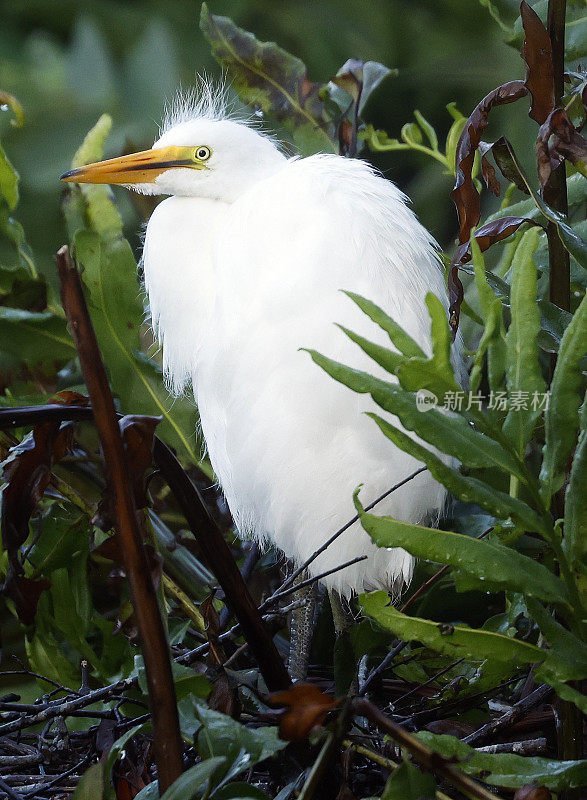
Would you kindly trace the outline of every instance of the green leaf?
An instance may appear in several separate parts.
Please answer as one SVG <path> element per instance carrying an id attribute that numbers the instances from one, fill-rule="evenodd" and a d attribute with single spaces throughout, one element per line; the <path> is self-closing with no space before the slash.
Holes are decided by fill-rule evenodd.
<path id="1" fill-rule="evenodd" d="M 102 800 L 103 796 L 103 765 L 99 762 L 91 766 L 82 776 L 77 786 L 73 795 L 72 800 Z"/>
<path id="2" fill-rule="evenodd" d="M 146 786 L 135 796 L 134 800 L 159 800 L 160 798 L 157 781 L 153 781 Z"/>
<path id="3" fill-rule="evenodd" d="M 112 118 L 107 114 L 103 114 L 85 137 L 83 142 L 76 152 L 72 160 L 71 167 L 74 169 L 90 163 L 102 160 L 104 144 L 112 128 Z"/>
<path id="4" fill-rule="evenodd" d="M 534 645 L 496 633 L 457 625 L 448 625 L 405 615 L 392 606 L 387 592 L 381 590 L 376 592 L 360 594 L 359 602 L 364 612 L 384 628 L 404 640 L 417 641 L 438 652 L 456 658 L 464 657 L 478 661 L 488 659 L 507 663 L 513 667 L 541 663 L 545 657 L 544 651 Z"/>
<path id="5" fill-rule="evenodd" d="M 540 310 L 540 330 L 538 338 L 538 343 L 541 348 L 547 352 L 554 353 L 558 353 L 564 332 L 572 320 L 572 314 L 560 308 L 553 303 L 543 299 L 538 301 L 538 306 Z"/>
<path id="6" fill-rule="evenodd" d="M 18 203 L 19 195 L 18 188 L 19 178 L 18 174 L 10 162 L 1 144 L 0 145 L 0 197 L 4 199 L 11 211 L 14 210 Z"/>
<path id="7" fill-rule="evenodd" d="M 163 521 L 160 516 L 151 509 L 146 509 L 147 514 L 152 525 L 153 534 L 156 540 L 158 549 L 164 561 L 166 573 L 191 597 L 198 594 L 198 588 L 201 588 L 203 600 L 210 588 L 215 582 L 214 576 L 187 548 L 179 543 L 176 537 Z"/>
<path id="8" fill-rule="evenodd" d="M 35 267 L 33 255 L 30 247 L 27 243 L 23 227 L 12 215 L 7 205 L 0 202 L 0 231 L 16 249 L 19 265 L 26 268 L 29 274 L 34 278 L 38 277 L 37 271 Z"/>
<path id="9" fill-rule="evenodd" d="M 439 735 L 428 732 L 419 732 L 414 735 L 424 744 L 445 758 L 458 760 L 458 768 L 470 775 L 482 775 L 484 783 L 513 788 L 518 788 L 533 781 L 556 791 L 583 786 L 587 780 L 587 761 L 561 761 L 537 757 L 520 756 L 512 754 L 491 754 L 480 752 L 454 737 L 447 735 Z"/>
<path id="10" fill-rule="evenodd" d="M 481 307 L 481 312 L 485 323 L 483 333 L 475 354 L 474 363 L 470 377 L 470 391 L 473 395 L 477 392 L 481 378 L 484 354 L 487 352 L 488 374 L 490 389 L 496 391 L 501 385 L 505 367 L 505 335 L 501 302 L 495 295 L 489 284 L 484 258 L 477 241 L 474 230 L 472 231 L 470 241 L 475 280 Z"/>
<path id="11" fill-rule="evenodd" d="M 195 407 L 186 399 L 171 400 L 158 367 L 141 353 L 140 331 L 144 315 L 134 256 L 128 242 L 122 237 L 122 222 L 109 187 L 102 185 L 85 185 L 81 188 L 73 187 L 64 208 L 78 263 L 83 269 L 82 278 L 89 291 L 89 304 L 96 333 L 114 393 L 119 397 L 122 410 L 138 414 L 163 415 L 159 434 L 211 476 L 210 467 L 199 461 L 195 437 L 196 416 Z M 105 114 L 88 134 L 73 161 L 74 166 L 100 159 L 104 140 L 110 128 L 110 120 Z M 85 217 L 89 227 L 80 227 Z"/>
<path id="12" fill-rule="evenodd" d="M 390 517 L 380 517 L 366 513 L 360 503 L 357 490 L 354 496 L 355 505 L 363 527 L 378 547 L 402 547 L 416 557 L 451 566 L 455 570 L 466 574 L 475 584 L 478 589 L 492 591 L 508 590 L 554 602 L 569 603 L 564 583 L 544 566 L 508 547 L 462 534 L 429 528 L 399 521 Z"/>
<path id="13" fill-rule="evenodd" d="M 31 366 L 41 364 L 55 371 L 76 355 L 76 350 L 67 330 L 65 319 L 49 311 L 35 312 L 0 306 L 0 350 L 12 354 L 21 361 Z"/>
<path id="14" fill-rule="evenodd" d="M 211 796 L 211 800 L 270 800 L 269 796 L 258 787 L 242 782 L 232 782 L 214 791 Z"/>
<path id="15" fill-rule="evenodd" d="M 111 783 L 111 777 L 112 771 L 116 763 L 121 757 L 128 742 L 138 733 L 145 729 L 148 723 L 143 723 L 133 727 L 120 736 L 112 745 L 108 753 L 104 766 L 105 790 L 105 796 L 106 800 L 116 800 L 116 793 L 114 788 Z"/>
<path id="16" fill-rule="evenodd" d="M 456 171 L 456 153 L 458 142 L 468 119 L 462 115 L 455 118 L 447 135 L 445 147 L 446 158 L 450 174 L 455 175 Z"/>
<path id="17" fill-rule="evenodd" d="M 587 393 L 581 409 L 582 415 L 582 423 L 578 443 L 575 451 L 568 484 L 565 494 L 565 510 L 563 547 L 571 565 L 578 569 L 587 556 L 587 493 L 584 489 L 587 485 Z"/>
<path id="18" fill-rule="evenodd" d="M 7 92 L 0 90 L 0 111 L 3 111 L 7 109 L 11 110 L 14 118 L 11 121 L 11 125 L 19 128 L 23 126 L 25 122 L 25 114 L 21 104 L 15 97 Z"/>
<path id="19" fill-rule="evenodd" d="M 34 566 L 34 577 L 48 574 L 59 568 L 71 566 L 73 558 L 80 552 L 89 552 L 89 539 L 90 531 L 89 518 L 77 510 L 65 510 L 59 506 L 55 505 L 43 520 L 42 534 L 34 544 L 29 554 L 29 560 Z"/>
<path id="20" fill-rule="evenodd" d="M 63 652 L 63 648 L 56 638 L 54 631 L 52 607 L 49 592 L 43 592 L 40 597 L 35 620 L 35 629 L 31 637 L 25 640 L 27 658 L 30 665 L 33 670 L 54 680 L 65 686 L 72 687 L 79 685 L 79 670 L 75 668 Z"/>
<path id="21" fill-rule="evenodd" d="M 374 61 L 366 61 L 362 67 L 362 81 L 363 85 L 358 107 L 358 113 L 361 117 L 371 95 L 385 79 L 398 76 L 398 69 L 391 69 L 381 63 Z"/>
<path id="22" fill-rule="evenodd" d="M 271 756 L 285 747 L 287 743 L 279 739 L 277 727 L 249 728 L 226 715 L 209 708 L 206 704 L 192 696 L 188 696 L 178 703 L 182 733 L 190 738 L 196 733 L 198 749 L 202 757 L 227 756 L 234 758 L 236 752 L 242 749 L 250 756 L 249 767 Z"/>
<path id="23" fill-rule="evenodd" d="M 550 402 L 545 414 L 545 444 L 543 450 L 543 461 L 540 476 L 543 497 L 548 504 L 551 497 L 563 484 L 565 477 L 565 466 L 576 440 L 577 430 L 579 423 L 579 410 L 582 400 L 581 387 L 582 383 L 581 362 L 587 353 L 587 297 L 583 297 L 581 304 L 575 313 L 562 338 L 556 365 L 550 388 Z"/>
<path id="24" fill-rule="evenodd" d="M 78 650 L 80 654 L 94 666 L 98 667 L 99 659 L 87 640 L 90 629 L 90 616 L 92 607 L 87 578 L 87 557 L 84 553 L 74 559 L 69 569 L 61 568 L 51 573 L 51 596 L 53 604 L 53 619 L 55 627 L 62 633 L 66 641 Z"/>
<path id="25" fill-rule="evenodd" d="M 435 778 L 431 773 L 422 771 L 416 766 L 404 760 L 391 774 L 385 786 L 381 800 L 422 800 L 422 798 L 435 798 L 437 786 Z"/>
<path id="26" fill-rule="evenodd" d="M 418 124 L 425 134 L 433 150 L 438 151 L 438 140 L 435 129 L 433 127 L 423 116 L 418 110 L 414 110 L 414 116 Z"/>
<path id="27" fill-rule="evenodd" d="M 489 13 L 496 23 L 499 25 L 503 32 L 509 36 L 513 36 L 513 28 L 502 20 L 498 8 L 492 0 L 478 0 L 480 4 L 488 9 Z"/>
<path id="28" fill-rule="evenodd" d="M 212 775 L 219 766 L 225 762 L 225 757 L 210 758 L 192 767 L 184 772 L 164 793 L 161 797 L 161 800 L 192 800 L 197 797 L 205 795 Z"/>
<path id="29" fill-rule="evenodd" d="M 511 321 L 506 338 L 506 377 L 510 406 L 503 428 L 505 434 L 513 443 L 518 453 L 523 456 L 537 420 L 541 413 L 540 402 L 535 402 L 535 398 L 542 397 L 545 391 L 545 385 L 538 358 L 537 338 L 540 328 L 540 312 L 536 303 L 537 283 L 537 273 L 533 255 L 539 244 L 539 235 L 537 229 L 533 228 L 525 232 L 521 242 L 516 251 L 511 288 Z M 516 396 L 526 398 L 527 408 L 511 406 Z"/>
<path id="30" fill-rule="evenodd" d="M 261 42 L 250 33 L 236 26 L 230 18 L 210 14 L 207 5 L 203 2 L 200 20 L 200 27 L 206 39 L 210 42 L 214 57 L 228 71 L 232 85 L 244 103 L 258 107 L 265 113 L 270 114 L 280 122 L 292 136 L 295 144 L 303 150 L 303 155 L 309 155 L 315 152 L 339 152 L 333 140 L 334 130 L 327 123 L 324 112 L 324 103 L 320 96 L 320 85 L 310 82 L 303 62 L 272 42 Z"/>
<path id="31" fill-rule="evenodd" d="M 406 358 L 392 350 L 369 340 L 353 332 L 347 328 L 341 325 L 337 325 L 345 334 L 349 339 L 355 343 L 371 358 L 391 374 L 396 375 L 400 367 L 406 360 Z"/>
<path id="32" fill-rule="evenodd" d="M 400 448 L 427 466 L 434 478 L 444 485 L 454 496 L 466 502 L 476 503 L 499 519 L 506 519 L 510 516 L 516 522 L 527 530 L 545 533 L 545 523 L 534 510 L 518 499 L 499 491 L 477 479 L 464 476 L 454 469 L 446 465 L 442 460 L 395 427 L 375 414 L 369 413 L 385 435 Z"/>
<path id="33" fill-rule="evenodd" d="M 540 210 L 532 198 L 517 202 L 488 216 L 484 224 L 487 224 L 505 216 L 527 217 L 534 220 L 539 218 L 541 213 Z M 567 181 L 567 191 L 569 208 L 578 206 L 587 199 L 587 181 L 580 175 L 576 174 L 571 176 Z"/>
<path id="34" fill-rule="evenodd" d="M 387 333 L 391 341 L 400 353 L 408 357 L 417 357 L 426 358 L 426 355 L 419 345 L 390 317 L 380 308 L 372 302 L 361 296 L 349 291 L 343 292 L 356 303 L 361 310 L 381 328 Z"/>
<path id="35" fill-rule="evenodd" d="M 526 603 L 529 613 L 538 625 L 549 646 L 549 654 L 542 669 L 556 674 L 558 679 L 565 681 L 570 680 L 584 680 L 587 676 L 587 645 L 572 633 L 559 624 L 549 612 L 537 601 L 527 596 Z"/>
<path id="36" fill-rule="evenodd" d="M 560 698 L 573 703 L 585 714 L 587 714 L 587 695 L 582 694 L 578 690 L 561 680 L 545 665 L 536 670 L 535 677 L 537 681 L 544 681 L 553 687 Z"/>

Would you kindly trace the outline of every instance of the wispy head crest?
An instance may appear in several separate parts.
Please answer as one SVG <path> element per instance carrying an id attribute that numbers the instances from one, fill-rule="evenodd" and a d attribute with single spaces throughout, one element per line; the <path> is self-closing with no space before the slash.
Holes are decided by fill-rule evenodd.
<path id="1" fill-rule="evenodd" d="M 197 76 L 196 85 L 187 91 L 180 89 L 171 102 L 167 104 L 163 121 L 160 131 L 161 135 L 177 125 L 181 123 L 197 119 L 206 119 L 216 121 L 232 117 L 234 110 L 230 101 L 228 87 L 224 77 L 219 81 L 215 81 L 205 74 Z"/>

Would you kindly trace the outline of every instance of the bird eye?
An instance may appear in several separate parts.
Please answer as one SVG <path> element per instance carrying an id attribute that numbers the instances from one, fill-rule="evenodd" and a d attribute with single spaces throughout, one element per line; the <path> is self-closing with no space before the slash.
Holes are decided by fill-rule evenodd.
<path id="1" fill-rule="evenodd" d="M 211 149 L 206 146 L 198 146 L 195 151 L 195 156 L 198 161 L 205 161 L 209 159 L 212 153 Z"/>

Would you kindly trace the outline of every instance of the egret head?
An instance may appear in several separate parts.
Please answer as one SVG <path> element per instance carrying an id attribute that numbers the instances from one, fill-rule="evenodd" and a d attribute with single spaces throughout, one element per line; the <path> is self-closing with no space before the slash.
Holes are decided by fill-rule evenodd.
<path id="1" fill-rule="evenodd" d="M 151 149 L 73 169 L 61 176 L 61 180 L 69 182 L 119 184 L 144 194 L 161 194 L 185 196 L 199 196 L 232 202 L 256 182 L 277 171 L 285 162 L 285 158 L 273 140 L 259 131 L 254 125 L 227 115 L 223 103 L 214 102 L 208 87 L 208 95 L 195 102 L 189 99 L 178 100 L 173 106 L 163 127 L 162 134 Z"/>

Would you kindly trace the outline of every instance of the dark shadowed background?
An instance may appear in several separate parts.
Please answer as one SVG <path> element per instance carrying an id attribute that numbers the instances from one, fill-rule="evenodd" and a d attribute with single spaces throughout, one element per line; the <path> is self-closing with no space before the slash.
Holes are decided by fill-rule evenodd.
<path id="1" fill-rule="evenodd" d="M 113 115 L 114 125 L 106 155 L 117 155 L 125 148 L 142 149 L 153 141 L 166 103 L 180 87 L 191 87 L 196 73 L 221 74 L 198 27 L 200 3 L 195 0 L 123 0 L 4 0 L 0 4 L 0 87 L 16 96 L 24 106 L 27 120 L 24 130 L 10 130 L 7 114 L 0 119 L 2 142 L 22 177 L 19 213 L 41 270 L 52 276 L 52 255 L 66 238 L 58 200 L 61 188 L 58 180 L 84 136 L 104 110 Z M 403 124 L 412 118 L 412 109 L 419 109 L 442 136 L 453 121 L 443 107 L 453 100 L 466 116 L 484 93 L 504 81 L 524 76 L 520 54 L 503 43 L 506 34 L 493 19 L 482 0 L 366 0 L 352 3 L 347 0 L 279 0 L 210 0 L 210 12 L 229 16 L 260 39 L 273 40 L 306 62 L 310 80 L 327 81 L 348 58 L 373 59 L 400 70 L 398 77 L 386 81 L 375 93 L 364 117 L 397 138 Z M 449 195 L 452 179 L 443 175 L 434 161 L 419 153 L 393 152 L 373 160 L 409 194 L 421 219 L 445 248 L 450 245 L 456 229 L 456 219 Z M 123 208 L 130 242 L 138 249 L 140 217 L 124 190 L 116 193 Z M 529 131 L 525 108 L 508 109 L 508 137 L 514 141 Z M 518 0 L 497 0 L 494 4 L 508 23 L 518 14 Z M 498 131 L 502 120 L 501 109 L 494 113 L 492 123 Z"/>

